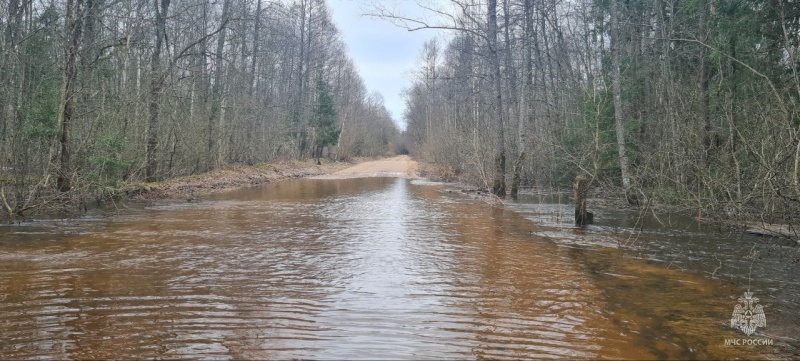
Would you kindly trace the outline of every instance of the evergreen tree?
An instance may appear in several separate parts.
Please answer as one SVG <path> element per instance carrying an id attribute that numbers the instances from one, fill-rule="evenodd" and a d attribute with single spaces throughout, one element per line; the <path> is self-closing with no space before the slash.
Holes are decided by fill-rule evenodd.
<path id="1" fill-rule="evenodd" d="M 315 112 L 311 121 L 312 138 L 311 140 L 313 156 L 319 165 L 324 147 L 336 144 L 340 131 L 336 121 L 337 115 L 335 108 L 334 101 L 327 83 L 320 79 L 317 80 L 317 103 L 315 107 Z"/>

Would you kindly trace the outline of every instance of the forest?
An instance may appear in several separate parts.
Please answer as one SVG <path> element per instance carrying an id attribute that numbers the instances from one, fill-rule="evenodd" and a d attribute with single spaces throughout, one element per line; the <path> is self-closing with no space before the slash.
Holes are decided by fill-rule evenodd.
<path id="1" fill-rule="evenodd" d="M 318 158 L 347 159 L 356 156 L 379 156 L 391 151 L 399 134 L 379 93 L 369 94 L 339 34 L 324 0 L 269 1 L 265 0 L 63 0 L 8 0 L 0 2 L 0 157 L 0 196 L 4 215 L 23 215 L 44 205 L 73 202 L 86 194 L 111 193 L 130 182 L 151 182 L 184 175 L 200 173 L 234 163 L 249 165 L 277 160 Z"/>
<path id="2" fill-rule="evenodd" d="M 380 94 L 368 92 L 339 34 L 324 0 L 8 0 L 0 4 L 0 197 L 5 214 L 19 214 L 51 202 L 90 193 L 113 192 L 129 182 L 150 182 L 212 170 L 233 163 L 249 165 L 285 159 L 348 159 L 355 156 L 378 156 L 406 151 L 433 166 L 438 176 L 490 188 L 497 196 L 515 195 L 525 187 L 566 188 L 578 174 L 588 178 L 596 194 L 615 196 L 637 206 L 662 205 L 718 220 L 758 220 L 787 223 L 800 215 L 800 78 L 799 74 L 800 4 L 779 0 L 448 0 L 416 2 L 432 17 L 422 19 L 399 13 L 386 1 L 365 2 L 366 13 L 411 31 L 436 30 L 421 52 L 406 93 L 405 132 L 396 128 Z"/>
<path id="3" fill-rule="evenodd" d="M 725 221 L 748 220 L 786 223 L 800 216 L 800 138 L 798 56 L 800 41 L 800 5 L 796 2 L 777 0 L 490 0 L 486 1 L 454 0 L 428 5 L 428 11 L 439 16 L 434 20 L 409 17 L 378 4 L 373 13 L 409 30 L 447 29 L 453 37 L 428 41 L 421 53 L 412 88 L 408 89 L 405 140 L 418 157 L 439 166 L 440 175 L 456 179 L 468 179 L 501 195 L 514 195 L 523 187 L 568 187 L 578 174 L 590 178 L 596 193 L 618 196 L 637 206 L 659 205 L 695 213 L 700 217 Z"/>

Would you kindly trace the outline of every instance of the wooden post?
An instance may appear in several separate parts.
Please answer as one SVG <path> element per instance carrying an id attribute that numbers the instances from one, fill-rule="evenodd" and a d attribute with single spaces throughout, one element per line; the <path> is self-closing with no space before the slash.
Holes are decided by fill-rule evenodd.
<path id="1" fill-rule="evenodd" d="M 590 184 L 590 182 L 582 175 L 578 175 L 574 181 L 573 186 L 575 205 L 575 225 L 581 226 L 593 223 L 593 214 L 586 209 L 586 200 Z"/>

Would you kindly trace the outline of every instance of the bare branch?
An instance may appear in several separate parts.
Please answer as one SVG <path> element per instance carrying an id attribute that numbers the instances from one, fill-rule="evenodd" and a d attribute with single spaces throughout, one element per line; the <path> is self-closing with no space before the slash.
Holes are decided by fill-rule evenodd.
<path id="1" fill-rule="evenodd" d="M 486 41 L 487 39 L 486 34 L 466 27 L 457 25 L 459 22 L 456 17 L 441 10 L 427 6 L 419 5 L 421 8 L 434 13 L 442 17 L 449 18 L 453 23 L 452 25 L 442 24 L 433 24 L 423 19 L 413 18 L 402 15 L 388 9 L 383 5 L 379 3 L 374 3 L 370 5 L 374 12 L 366 12 L 361 15 L 384 20 L 386 20 L 396 26 L 411 31 L 426 30 L 443 30 L 465 32 L 478 37 Z M 470 19 L 475 20 L 470 15 Z M 465 15 L 469 12 L 464 11 Z"/>

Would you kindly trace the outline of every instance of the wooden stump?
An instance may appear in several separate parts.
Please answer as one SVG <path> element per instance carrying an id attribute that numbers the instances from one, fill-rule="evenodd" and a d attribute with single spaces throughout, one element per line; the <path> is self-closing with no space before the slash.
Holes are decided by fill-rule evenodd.
<path id="1" fill-rule="evenodd" d="M 573 186 L 575 205 L 575 225 L 581 226 L 593 223 L 593 214 L 587 211 L 586 203 L 590 182 L 582 175 L 578 175 L 574 181 Z"/>

